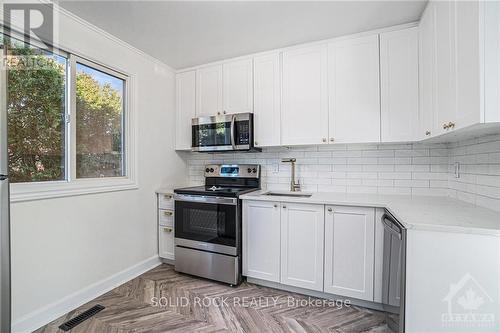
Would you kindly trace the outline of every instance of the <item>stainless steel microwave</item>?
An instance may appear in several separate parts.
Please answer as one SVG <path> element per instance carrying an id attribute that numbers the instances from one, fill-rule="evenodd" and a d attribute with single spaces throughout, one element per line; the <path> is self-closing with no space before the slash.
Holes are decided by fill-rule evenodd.
<path id="1" fill-rule="evenodd" d="M 237 114 L 233 114 L 194 118 L 192 120 L 192 150 L 200 152 L 227 151 L 238 151 L 261 150 L 254 147 L 254 125 L 252 113 L 241 113 Z"/>

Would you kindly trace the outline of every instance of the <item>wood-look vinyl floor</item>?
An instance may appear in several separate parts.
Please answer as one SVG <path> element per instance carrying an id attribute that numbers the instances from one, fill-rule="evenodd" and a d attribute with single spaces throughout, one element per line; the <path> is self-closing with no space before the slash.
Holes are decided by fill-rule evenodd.
<path id="1" fill-rule="evenodd" d="M 354 306 L 340 308 L 335 306 L 318 306 L 314 304 L 306 304 L 308 299 L 320 301 L 319 299 L 251 284 L 246 282 L 235 288 L 208 280 L 177 273 L 171 265 L 163 264 L 126 283 L 38 329 L 35 333 L 46 333 L 63 332 L 58 326 L 96 304 L 106 306 L 104 310 L 69 331 L 75 333 L 104 332 L 108 333 L 177 332 L 198 332 L 202 333 L 221 332 L 330 332 L 334 333 L 354 332 L 378 333 L 387 332 L 383 314 L 376 311 Z"/>

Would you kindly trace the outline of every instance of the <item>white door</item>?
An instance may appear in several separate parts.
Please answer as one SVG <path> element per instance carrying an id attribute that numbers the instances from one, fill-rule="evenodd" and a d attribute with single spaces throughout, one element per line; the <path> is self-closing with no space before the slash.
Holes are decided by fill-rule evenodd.
<path id="1" fill-rule="evenodd" d="M 281 132 L 283 145 L 301 145 L 326 143 L 328 134 L 328 98 L 327 75 L 327 45 L 317 45 L 283 52 L 282 95 Z"/>
<path id="2" fill-rule="evenodd" d="M 190 71 L 177 74 L 176 79 L 176 134 L 175 149 L 181 150 L 190 149 L 192 144 L 191 133 L 191 119 L 195 117 L 196 106 L 196 71 Z"/>
<path id="3" fill-rule="evenodd" d="M 334 206 L 326 206 L 325 231 L 325 259 L 324 292 L 371 301 L 374 297 L 374 266 L 375 208 Z"/>
<path id="4" fill-rule="evenodd" d="M 329 140 L 340 143 L 380 142 L 380 104 L 379 81 L 379 50 L 378 35 L 364 37 L 329 43 L 328 47 L 329 85 Z"/>
<path id="5" fill-rule="evenodd" d="M 397 142 L 414 141 L 417 135 L 418 111 L 418 27 L 412 28 L 380 34 L 380 63 L 381 85 L 381 142 Z"/>
<path id="6" fill-rule="evenodd" d="M 446 132 L 446 125 L 453 121 L 455 117 L 456 101 L 456 70 L 455 47 L 455 18 L 454 3 L 450 1 L 437 1 L 433 4 L 436 8 L 436 70 L 436 107 L 434 111 L 434 134 L 438 134 Z"/>
<path id="7" fill-rule="evenodd" d="M 287 285 L 320 291 L 323 291 L 323 277 L 324 207 L 323 205 L 302 204 L 290 203 L 282 203 L 281 222 L 281 283 Z"/>
<path id="8" fill-rule="evenodd" d="M 258 201 L 244 201 L 243 210 L 243 275 L 250 277 L 276 282 L 280 282 L 280 205 L 278 202 Z"/>
<path id="9" fill-rule="evenodd" d="M 252 59 L 246 59 L 244 60 L 234 61 L 223 64 L 223 112 L 229 114 L 236 113 L 253 112 L 253 80 Z"/>
<path id="10" fill-rule="evenodd" d="M 436 8 L 434 2 L 429 2 L 422 16 L 419 26 L 419 90 L 420 98 L 418 127 L 419 131 L 417 137 L 419 139 L 427 138 L 438 133 L 433 133 L 435 128 L 434 123 L 435 102 L 436 82 L 436 74 L 435 39 L 436 38 L 435 29 Z"/>
<path id="11" fill-rule="evenodd" d="M 281 125 L 280 108 L 281 110 L 280 56 L 278 52 L 273 54 L 256 57 L 254 59 L 254 132 L 255 138 L 254 142 L 255 146 L 280 146 L 280 129 Z"/>
<path id="12" fill-rule="evenodd" d="M 173 260 L 175 259 L 174 248 L 174 234 L 173 227 L 160 225 L 158 231 L 159 229 L 159 257 Z"/>
<path id="13" fill-rule="evenodd" d="M 482 60 L 480 57 L 480 39 L 481 34 L 479 18 L 480 20 L 479 8 L 481 4 L 479 1 L 455 1 L 456 17 L 456 21 L 455 25 L 456 33 L 456 43 L 455 47 L 456 53 L 456 95 L 457 99 L 456 108 L 456 118 L 451 121 L 455 124 L 454 129 L 461 128 L 477 123 L 481 122 L 481 109 L 482 105 L 480 98 L 482 85 L 480 75 L 480 64 Z"/>
<path id="14" fill-rule="evenodd" d="M 223 89 L 222 85 L 223 79 L 222 65 L 216 65 L 207 67 L 196 70 L 196 117 L 213 116 L 218 114 L 222 114 L 222 105 Z"/>

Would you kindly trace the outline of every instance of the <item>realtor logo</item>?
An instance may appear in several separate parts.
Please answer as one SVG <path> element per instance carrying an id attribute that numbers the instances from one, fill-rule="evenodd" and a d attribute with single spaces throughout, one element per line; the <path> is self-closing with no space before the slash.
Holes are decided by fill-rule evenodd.
<path id="1" fill-rule="evenodd" d="M 443 326 L 449 328 L 490 328 L 494 326 L 495 322 L 495 317 L 494 313 L 485 313 L 482 309 L 486 305 L 493 303 L 493 300 L 474 277 L 467 273 L 456 283 L 450 285 L 448 294 L 444 297 L 443 302 L 447 302 L 448 312 L 442 314 L 441 318 Z"/>
<path id="2" fill-rule="evenodd" d="M 43 44 L 45 49 L 51 51 L 54 43 L 54 11 L 53 4 L 49 3 L 25 3 L 15 2 L 13 3 L 4 3 L 3 8 L 3 21 L 4 29 L 7 34 L 14 30 L 18 30 L 19 33 L 22 33 L 25 43 L 29 44 L 34 41 Z"/>

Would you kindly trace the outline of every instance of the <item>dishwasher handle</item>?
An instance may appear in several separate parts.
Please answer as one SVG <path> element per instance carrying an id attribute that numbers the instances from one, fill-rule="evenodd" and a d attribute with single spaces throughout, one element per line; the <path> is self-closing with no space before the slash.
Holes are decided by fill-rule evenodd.
<path id="1" fill-rule="evenodd" d="M 387 231 L 399 239 L 401 239 L 403 230 L 402 232 L 403 227 L 391 216 L 387 214 L 383 214 L 385 215 L 382 218 L 382 222 L 385 230 Z"/>

